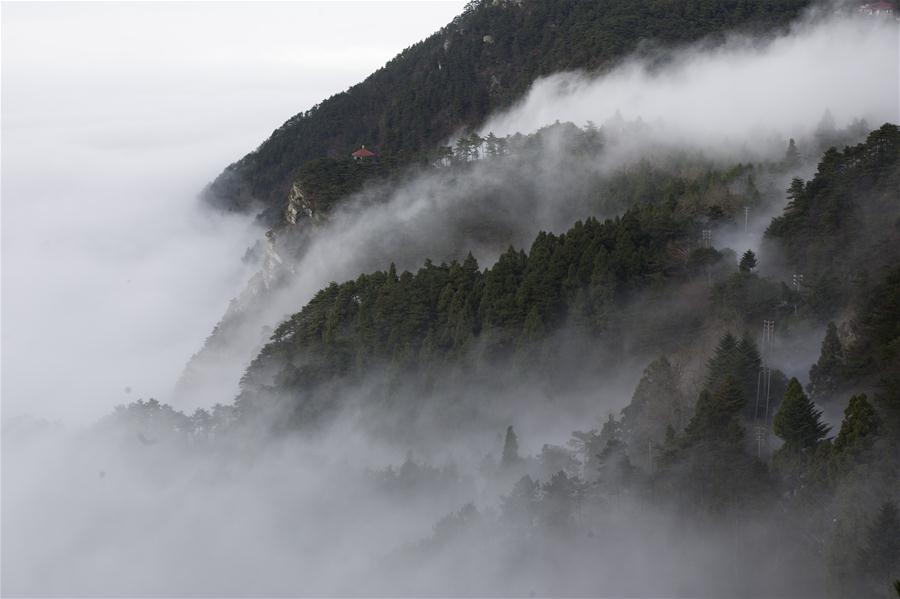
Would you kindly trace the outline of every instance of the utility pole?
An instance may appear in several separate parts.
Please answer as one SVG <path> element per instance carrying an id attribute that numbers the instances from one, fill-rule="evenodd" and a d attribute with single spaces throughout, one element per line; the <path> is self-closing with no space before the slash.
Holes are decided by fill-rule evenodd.
<path id="1" fill-rule="evenodd" d="M 762 457 L 764 444 L 767 456 L 769 448 L 769 418 L 771 387 L 771 372 L 770 361 L 774 343 L 775 321 L 764 320 L 760 350 L 761 366 L 758 374 L 757 391 L 755 410 L 755 426 L 758 457 Z M 763 410 L 762 418 L 760 418 L 760 409 L 762 405 Z"/>
<path id="2" fill-rule="evenodd" d="M 801 289 L 801 285 L 803 284 L 804 275 L 802 274 L 796 273 L 792 275 L 792 286 L 796 294 L 794 301 L 795 316 L 798 311 L 798 303 L 797 298 L 800 294 Z"/>
<path id="3" fill-rule="evenodd" d="M 749 223 L 750 207 L 745 205 L 744 209 L 745 221 L 745 233 L 749 233 Z"/>

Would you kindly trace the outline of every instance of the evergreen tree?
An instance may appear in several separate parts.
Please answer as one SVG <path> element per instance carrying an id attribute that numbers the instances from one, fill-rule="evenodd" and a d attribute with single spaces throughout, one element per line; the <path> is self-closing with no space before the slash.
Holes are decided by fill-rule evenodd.
<path id="1" fill-rule="evenodd" d="M 621 436 L 621 424 L 617 421 L 612 413 L 610 413 L 607 420 L 601 428 L 599 439 L 600 446 L 605 449 L 609 442 L 619 440 Z"/>
<path id="2" fill-rule="evenodd" d="M 618 496 L 622 489 L 632 481 L 634 470 L 624 444 L 616 438 L 611 438 L 607 442 L 603 450 L 598 456 L 598 475 L 597 479 L 602 488 L 609 494 L 613 496 Z"/>
<path id="3" fill-rule="evenodd" d="M 714 352 L 713 356 L 707 363 L 706 389 L 717 389 L 722 385 L 727 377 L 734 376 L 735 365 L 738 346 L 737 340 L 732 333 L 726 332 L 720 340 Z"/>
<path id="4" fill-rule="evenodd" d="M 796 145 L 795 140 L 791 138 L 788 145 L 783 163 L 786 168 L 796 168 L 800 163 L 800 155 Z"/>
<path id="5" fill-rule="evenodd" d="M 763 490 L 768 481 L 762 464 L 744 452 L 744 430 L 740 423 L 740 414 L 746 403 L 737 381 L 731 376 L 713 393 L 703 389 L 698 399 L 693 417 L 675 448 L 666 455 L 663 468 L 658 476 L 659 484 L 675 497 L 691 505 L 697 504 L 710 511 L 721 511 Z"/>
<path id="6" fill-rule="evenodd" d="M 598 465 L 598 458 L 606 444 L 602 441 L 603 437 L 597 433 L 595 429 L 586 432 L 580 431 L 572 431 L 572 437 L 567 444 L 581 457 L 582 469 L 582 475 L 585 480 L 590 481 L 596 480 Z"/>
<path id="7" fill-rule="evenodd" d="M 856 452 L 867 449 L 872 443 L 879 430 L 879 418 L 873 406 L 869 403 L 865 394 L 852 396 L 847 407 L 844 412 L 844 416 L 839 433 L 835 439 L 833 447 L 836 452 L 841 453 L 849 451 Z"/>
<path id="8" fill-rule="evenodd" d="M 753 251 L 748 249 L 743 255 L 739 263 L 739 268 L 741 272 L 748 273 L 752 272 L 757 265 L 757 260 L 755 255 Z"/>
<path id="9" fill-rule="evenodd" d="M 491 130 L 485 140 L 485 153 L 488 158 L 492 158 L 497 157 L 499 152 L 498 143 L 498 139 Z"/>
<path id="10" fill-rule="evenodd" d="M 561 470 L 552 476 L 548 482 L 542 485 L 542 493 L 540 503 L 540 521 L 543 526 L 550 531 L 566 533 L 570 531 L 575 521 L 577 506 L 581 498 L 583 486 L 579 478 L 568 476 L 565 471 Z"/>
<path id="11" fill-rule="evenodd" d="M 647 366 L 628 406 L 623 409 L 621 423 L 624 439 L 632 453 L 639 452 L 646 455 L 648 444 L 658 445 L 664 442 L 666 429 L 671 426 L 680 429 L 682 425 L 682 402 L 678 385 L 678 377 L 666 357 L 660 357 Z"/>
<path id="12" fill-rule="evenodd" d="M 695 412 L 685 431 L 688 442 L 710 441 L 730 446 L 739 447 L 744 434 L 737 418 L 747 401 L 734 377 L 729 375 L 713 395 L 707 390 L 702 391 L 695 407 Z"/>
<path id="13" fill-rule="evenodd" d="M 502 456 L 501 461 L 501 466 L 505 468 L 518 464 L 521 460 L 518 454 L 518 441 L 517 436 L 512 425 L 509 425 L 506 431 Z"/>
<path id="14" fill-rule="evenodd" d="M 780 408 L 774 417 L 773 424 L 775 434 L 785 441 L 782 451 L 794 453 L 813 449 L 825 438 L 829 427 L 821 422 L 821 411 L 815 409 L 814 405 L 805 394 L 801 385 L 796 378 L 792 378 L 789 382 Z"/>
<path id="15" fill-rule="evenodd" d="M 826 334 L 822 343 L 819 359 L 810 369 L 810 382 L 808 386 L 809 394 L 818 401 L 829 399 L 838 388 L 844 365 L 844 353 L 838 335 L 836 326 L 834 322 L 829 322 L 826 329 Z"/>

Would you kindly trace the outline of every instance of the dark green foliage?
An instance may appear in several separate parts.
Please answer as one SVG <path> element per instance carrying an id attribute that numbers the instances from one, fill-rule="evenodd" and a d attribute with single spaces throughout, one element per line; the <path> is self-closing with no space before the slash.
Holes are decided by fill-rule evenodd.
<path id="1" fill-rule="evenodd" d="M 757 264 L 757 260 L 755 254 L 751 250 L 747 250 L 742 256 L 739 265 L 739 269 L 741 272 L 748 273 L 752 271 L 756 268 Z"/>
<path id="2" fill-rule="evenodd" d="M 766 318 L 772 318 L 784 313 L 784 291 L 776 282 L 760 277 L 755 273 L 738 271 L 720 281 L 716 282 L 711 292 L 711 298 L 717 309 L 718 314 L 725 319 L 748 323 L 757 323 Z"/>
<path id="3" fill-rule="evenodd" d="M 857 453 L 870 447 L 879 431 L 879 418 L 873 407 L 868 401 L 865 394 L 851 396 L 848 406 L 844 412 L 844 416 L 839 433 L 835 439 L 833 446 L 836 453 Z"/>
<path id="4" fill-rule="evenodd" d="M 677 440 L 677 444 L 665 456 L 662 469 L 657 478 L 657 485 L 666 496 L 673 496 L 688 505 L 699 505 L 712 512 L 722 511 L 734 506 L 747 496 L 762 493 L 769 483 L 767 474 L 762 464 L 744 452 L 744 430 L 740 422 L 740 414 L 747 402 L 736 380 L 729 376 L 714 393 L 702 390 L 695 407 L 695 412 L 683 435 Z"/>
<path id="5" fill-rule="evenodd" d="M 847 351 L 848 376 L 855 377 L 876 374 L 883 378 L 896 375 L 900 361 L 900 267 L 895 267 L 886 273 L 885 278 L 873 288 L 872 292 L 861 307 L 859 317 L 853 326 L 857 339 Z"/>
<path id="6" fill-rule="evenodd" d="M 587 334 L 603 332 L 610 318 L 623 308 L 631 294 L 679 274 L 667 268 L 670 245 L 690 236 L 689 218 L 667 206 L 645 206 L 626 212 L 622 217 L 602 222 L 592 218 L 578 223 L 563 235 L 540 233 L 527 254 L 510 249 L 493 268 L 482 272 L 471 254 L 463 261 L 437 266 L 428 261 L 417 273 L 378 272 L 321 290 L 303 309 L 279 326 L 243 378 L 241 404 L 248 407 L 256 392 L 271 387 L 274 373 L 274 390 L 288 392 L 311 389 L 334 378 L 363 375 L 367 367 L 386 363 L 397 373 L 442 361 L 456 361 L 476 346 L 490 356 L 511 356 L 511 351 L 528 352 L 532 344 L 571 320 L 587 323 Z"/>
<path id="7" fill-rule="evenodd" d="M 896 125 L 886 124 L 870 134 L 864 143 L 839 151 L 833 147 L 825 153 L 812 180 L 805 184 L 795 179 L 788 192 L 789 202 L 782 217 L 774 218 L 766 233 L 767 237 L 779 240 L 796 272 L 804 273 L 812 309 L 821 317 L 826 317 L 857 292 L 865 298 L 865 273 L 895 263 L 900 254 L 900 228 L 895 226 L 900 213 L 897 191 L 900 187 L 900 132 Z M 854 285 L 842 284 L 846 280 L 854 280 Z"/>
<path id="8" fill-rule="evenodd" d="M 739 421 L 739 415 L 748 402 L 736 379 L 732 376 L 728 376 L 725 380 L 716 390 L 714 394 L 704 390 L 700 395 L 695 407 L 695 412 L 685 431 L 685 438 L 690 445 L 705 442 L 711 442 L 729 445 L 739 444 L 744 434 Z"/>
<path id="9" fill-rule="evenodd" d="M 668 360 L 664 357 L 660 357 L 647 366 L 628 406 L 623 409 L 621 424 L 623 437 L 632 453 L 641 452 L 646 455 L 648 444 L 659 445 L 664 442 L 667 428 L 673 427 L 681 431 L 684 408 L 678 384 L 678 377 Z"/>
<path id="10" fill-rule="evenodd" d="M 327 214 L 339 200 L 361 189 L 367 180 L 386 177 L 391 173 L 388 167 L 383 161 L 377 159 L 362 161 L 355 161 L 349 158 L 318 158 L 304 163 L 298 170 L 294 182 L 299 185 L 311 210 L 319 214 Z"/>
<path id="11" fill-rule="evenodd" d="M 344 159 L 363 143 L 379 150 L 385 163 L 402 164 L 426 159 L 432 149 L 459 129 L 478 126 L 488 114 L 517 100 L 537 77 L 562 70 L 604 68 L 651 39 L 666 44 L 689 43 L 708 36 L 720 36 L 735 28 L 762 32 L 787 23 L 803 10 L 810 0 L 729 0 L 722 2 L 673 3 L 667 0 L 588 2 L 576 0 L 546 0 L 523 3 L 472 2 L 461 16 L 425 40 L 411 46 L 360 83 L 289 119 L 254 151 L 228 167 L 210 186 L 205 196 L 227 209 L 248 209 L 254 200 L 280 208 L 298 171 L 307 161 L 317 158 Z M 490 35 L 495 43 L 484 43 L 483 36 Z"/>
<path id="12" fill-rule="evenodd" d="M 812 450 L 824 439 L 828 431 L 828 426 L 821 422 L 821 411 L 815 409 L 814 405 L 805 394 L 801 385 L 796 378 L 792 378 L 788 383 L 781 406 L 773 420 L 773 428 L 776 435 L 785 441 L 782 451 L 790 453 Z"/>
<path id="13" fill-rule="evenodd" d="M 741 418 L 748 422 L 754 422 L 758 416 L 757 409 L 764 410 L 756 402 L 761 369 L 761 359 L 755 343 L 746 335 L 739 341 L 729 332 L 721 338 L 713 356 L 707 363 L 707 370 L 706 385 L 707 389 L 717 389 L 724 385 L 727 379 L 732 378 L 737 383 L 746 402 Z M 774 389 L 779 390 L 778 380 L 776 375 Z"/>
<path id="14" fill-rule="evenodd" d="M 819 360 L 810 368 L 810 382 L 808 386 L 808 390 L 812 398 L 818 401 L 829 399 L 838 388 L 840 380 L 844 373 L 844 352 L 837 334 L 837 328 L 834 322 L 829 322 L 826 329 L 826 334 L 822 343 Z"/>

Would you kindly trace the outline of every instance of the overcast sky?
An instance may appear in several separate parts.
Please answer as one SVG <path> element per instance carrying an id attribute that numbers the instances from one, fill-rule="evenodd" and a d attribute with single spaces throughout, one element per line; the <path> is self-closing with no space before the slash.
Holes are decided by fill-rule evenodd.
<path id="1" fill-rule="evenodd" d="M 241 269 L 240 256 L 259 233 L 244 219 L 212 218 L 195 207 L 196 192 L 226 165 L 255 147 L 286 119 L 359 81 L 403 49 L 443 26 L 462 10 L 463 1 L 421 2 L 196 3 L 2 3 L 2 303 L 2 415 L 5 420 L 24 413 L 75 423 L 89 422 L 118 403 L 151 396 L 164 398 L 188 357 L 196 351 L 248 274 Z"/>

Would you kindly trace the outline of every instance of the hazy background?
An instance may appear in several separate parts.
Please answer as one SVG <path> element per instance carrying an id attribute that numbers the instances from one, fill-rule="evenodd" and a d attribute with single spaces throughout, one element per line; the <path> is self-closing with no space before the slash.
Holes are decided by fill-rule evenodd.
<path id="1" fill-rule="evenodd" d="M 2 415 L 4 420 L 21 414 L 86 423 L 107 412 L 112 405 L 140 397 L 165 396 L 191 354 L 197 349 L 247 277 L 240 259 L 248 245 L 261 234 L 246 218 L 213 216 L 196 205 L 195 194 L 225 166 L 257 145 L 288 117 L 357 82 L 402 50 L 446 24 L 463 9 L 463 1 L 419 2 L 198 3 L 2 3 L 2 387 Z"/>

